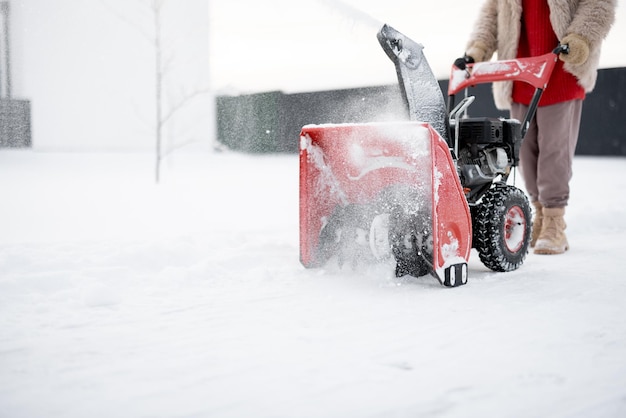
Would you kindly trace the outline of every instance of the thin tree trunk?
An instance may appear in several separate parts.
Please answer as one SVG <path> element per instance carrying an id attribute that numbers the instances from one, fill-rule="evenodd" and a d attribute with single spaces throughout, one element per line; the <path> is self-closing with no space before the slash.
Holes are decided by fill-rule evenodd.
<path id="1" fill-rule="evenodd" d="M 155 88 L 156 108 L 156 166 L 155 179 L 158 184 L 160 180 L 160 168 L 162 153 L 161 147 L 162 141 L 162 80 L 163 78 L 161 40 L 161 27 L 160 18 L 161 0 L 153 0 L 153 6 L 155 30 L 155 78 L 156 84 Z"/>

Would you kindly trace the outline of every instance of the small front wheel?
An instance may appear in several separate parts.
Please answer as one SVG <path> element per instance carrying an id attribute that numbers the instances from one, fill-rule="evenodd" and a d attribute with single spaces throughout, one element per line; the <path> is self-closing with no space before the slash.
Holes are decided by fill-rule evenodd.
<path id="1" fill-rule="evenodd" d="M 516 270 L 522 265 L 527 254 L 531 235 L 531 210 L 529 202 L 524 192 L 514 186 L 506 185 L 497 185 L 485 193 L 482 199 L 473 212 L 474 217 L 473 222 L 473 246 L 477 249 L 480 258 L 484 265 L 494 271 L 503 272 Z"/>

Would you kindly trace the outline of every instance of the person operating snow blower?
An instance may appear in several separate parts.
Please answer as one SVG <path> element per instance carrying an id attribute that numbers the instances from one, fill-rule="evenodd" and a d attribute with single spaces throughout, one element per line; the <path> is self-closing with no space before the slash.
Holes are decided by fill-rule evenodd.
<path id="1" fill-rule="evenodd" d="M 540 102 L 535 117 L 530 123 L 520 151 L 520 168 L 528 194 L 535 209 L 531 244 L 536 254 L 561 254 L 570 248 L 565 233 L 564 213 L 570 196 L 569 182 L 572 176 L 572 162 L 577 142 L 583 101 L 586 93 L 592 91 L 596 82 L 601 46 L 615 19 L 616 0 L 485 0 L 461 62 L 471 63 L 490 60 L 496 51 L 499 60 L 534 56 L 549 52 L 559 43 L 568 47 L 568 53 L 562 53 Z M 516 81 L 494 83 L 494 99 L 499 110 L 510 109 L 511 118 L 523 120 L 534 91 L 528 84 Z"/>

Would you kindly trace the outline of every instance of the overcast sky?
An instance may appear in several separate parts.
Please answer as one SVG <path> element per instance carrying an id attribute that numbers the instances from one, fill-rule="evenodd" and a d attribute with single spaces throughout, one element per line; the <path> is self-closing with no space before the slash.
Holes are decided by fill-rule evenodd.
<path id="1" fill-rule="evenodd" d="M 466 0 L 444 0 L 428 2 L 413 0 L 294 0 L 211 0 L 210 5 L 211 85 L 219 92 L 250 92 L 280 90 L 287 92 L 333 89 L 396 83 L 395 69 L 376 41 L 376 33 L 383 23 L 388 23 L 425 47 L 425 55 L 438 78 L 447 78 L 452 61 L 462 53 L 481 2 Z M 605 67 L 626 66 L 626 49 L 623 41 L 626 37 L 626 9 L 620 4 L 616 23 L 605 44 L 601 65 Z"/>

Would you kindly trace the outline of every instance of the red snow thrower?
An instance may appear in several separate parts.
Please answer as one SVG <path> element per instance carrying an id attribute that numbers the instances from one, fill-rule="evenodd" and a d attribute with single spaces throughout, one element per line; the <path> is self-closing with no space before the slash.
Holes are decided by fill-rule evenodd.
<path id="1" fill-rule="evenodd" d="M 552 72 L 559 53 L 567 53 L 566 47 L 560 47 L 551 53 L 531 58 L 470 64 L 456 63 L 452 68 L 446 106 L 440 87 L 423 54 L 423 47 L 389 26 L 384 24 L 377 36 L 382 48 L 395 65 L 401 92 L 409 114 L 409 122 L 309 125 L 303 127 L 300 136 L 300 260 L 307 269 L 335 263 L 342 267 L 395 260 L 395 277 L 432 275 L 445 286 L 458 286 L 467 283 L 469 251 L 474 247 L 484 265 L 494 271 L 502 272 L 514 270 L 521 266 L 528 251 L 531 231 L 531 211 L 529 202 L 523 191 L 507 183 L 513 168 L 518 165 L 520 145 Z M 533 85 L 536 91 L 524 120 L 467 116 L 467 110 L 475 98 L 467 94 L 468 88 L 477 84 L 518 79 Z M 455 107 L 455 96 L 465 90 L 465 96 Z"/>

